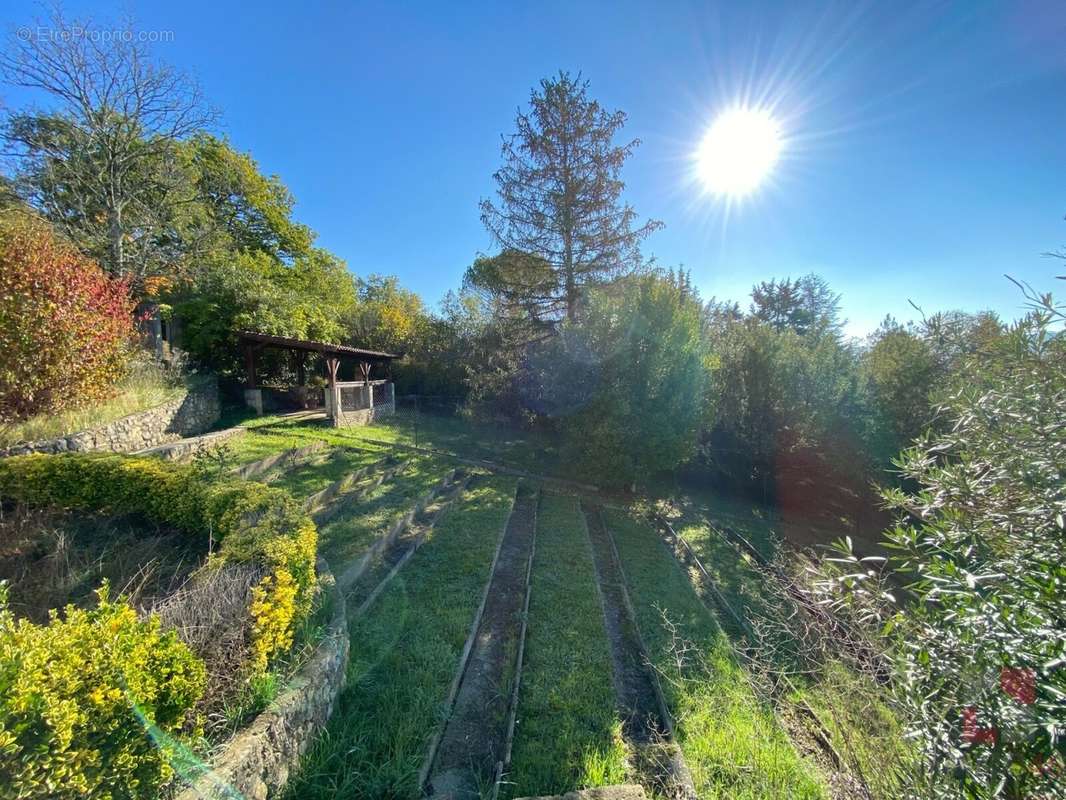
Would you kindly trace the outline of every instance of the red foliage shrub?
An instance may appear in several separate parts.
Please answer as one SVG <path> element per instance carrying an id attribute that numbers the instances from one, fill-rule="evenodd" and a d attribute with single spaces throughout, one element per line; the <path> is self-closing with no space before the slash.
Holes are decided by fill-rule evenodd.
<path id="1" fill-rule="evenodd" d="M 131 300 L 127 283 L 109 278 L 95 262 L 79 253 L 73 246 L 57 237 L 46 223 L 20 210 L 0 216 L 0 421 L 16 421 L 41 412 L 53 411 L 104 398 L 124 374 L 134 334 Z"/>

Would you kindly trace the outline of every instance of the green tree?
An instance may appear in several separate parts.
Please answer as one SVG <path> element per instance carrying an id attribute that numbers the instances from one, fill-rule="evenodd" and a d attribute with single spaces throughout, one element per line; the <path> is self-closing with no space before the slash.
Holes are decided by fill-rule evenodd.
<path id="1" fill-rule="evenodd" d="M 761 283 L 752 288 L 752 312 L 743 316 L 734 305 L 706 308 L 704 332 L 714 365 L 707 407 L 715 413 L 701 439 L 700 460 L 716 478 L 757 491 L 765 500 L 771 500 L 779 483 L 796 478 L 788 474 L 789 469 L 803 471 L 805 481 L 819 479 L 831 486 L 849 473 L 860 486 L 867 477 L 869 442 L 874 438 L 868 406 L 867 389 L 856 348 L 839 336 L 838 298 L 821 279 L 795 281 Z M 823 298 L 809 303 L 804 297 Z"/>
<path id="2" fill-rule="evenodd" d="M 1066 740 L 1066 625 L 1066 488 L 1066 341 L 1056 329 L 1066 318 L 1047 295 L 1026 318 L 967 359 L 951 381 L 941 411 L 951 423 L 902 455 L 897 465 L 918 490 L 887 490 L 884 498 L 901 516 L 888 538 L 898 555 L 892 563 L 910 587 L 910 602 L 898 605 L 878 584 L 878 573 L 859 563 L 844 544 L 822 587 L 832 607 L 868 622 L 870 640 L 883 643 L 896 664 L 894 687 L 898 709 L 922 758 L 911 780 L 911 798 L 1012 798 L 1061 796 Z"/>
<path id="3" fill-rule="evenodd" d="M 872 337 L 872 343 L 864 359 L 869 376 L 873 404 L 886 431 L 887 440 L 879 457 L 883 460 L 893 457 L 902 449 L 910 445 L 930 424 L 934 416 L 933 395 L 941 375 L 935 354 L 927 341 L 908 327 L 901 326 L 893 320 L 887 319 Z"/>
<path id="4" fill-rule="evenodd" d="M 591 294 L 583 324 L 566 326 L 560 341 L 561 359 L 553 359 L 555 379 L 545 387 L 551 392 L 570 447 L 595 482 L 627 486 L 678 466 L 693 454 L 703 410 L 706 363 L 700 336 L 701 303 L 682 275 L 649 274 L 625 280 L 617 292 L 598 291 Z"/>
<path id="5" fill-rule="evenodd" d="M 182 345 L 200 362 L 228 373 L 238 368 L 235 332 L 246 329 L 267 333 L 341 343 L 347 339 L 359 303 L 354 279 L 341 259 L 314 245 L 312 231 L 292 218 L 294 198 L 277 177 L 264 176 L 251 156 L 237 151 L 226 141 L 202 133 L 181 145 L 180 154 L 192 187 L 190 193 L 195 200 L 187 203 L 173 231 L 182 251 L 198 253 L 196 265 L 160 291 L 166 310 L 182 319 Z"/>
<path id="6" fill-rule="evenodd" d="M 623 111 L 608 112 L 588 96 L 588 82 L 562 72 L 555 78 L 542 80 L 539 89 L 531 92 L 529 112 L 518 111 L 516 119 L 517 132 L 502 141 L 503 166 L 494 174 L 499 202 L 481 201 L 482 222 L 505 253 L 504 262 L 492 273 L 489 283 L 502 293 L 521 296 L 535 318 L 550 321 L 564 318 L 572 323 L 577 320 L 583 290 L 637 269 L 642 263 L 639 244 L 662 224 L 652 220 L 635 227 L 637 213 L 620 199 L 625 186 L 619 173 L 640 141 L 617 145 L 613 141 L 627 120 Z"/>
<path id="7" fill-rule="evenodd" d="M 841 296 L 831 290 L 827 281 L 818 275 L 812 273 L 796 279 L 773 280 L 755 285 L 751 291 L 752 300 L 751 313 L 754 317 L 767 323 L 777 330 L 792 330 L 801 335 L 840 335 L 844 322 L 840 317 L 839 307 Z"/>
<path id="8" fill-rule="evenodd" d="M 208 258 L 236 251 L 246 253 L 261 252 L 281 263 L 288 263 L 310 252 L 314 236 L 308 227 L 293 220 L 294 198 L 278 177 L 263 175 L 254 159 L 249 154 L 238 151 L 226 140 L 201 132 L 178 146 L 178 152 L 191 187 L 187 194 L 195 201 L 185 204 L 183 217 L 176 223 L 183 250 Z"/>
<path id="9" fill-rule="evenodd" d="M 352 344 L 359 347 L 403 354 L 414 347 L 428 321 L 428 316 L 420 297 L 416 293 L 401 287 L 397 277 L 372 274 L 364 279 L 357 279 L 358 301 L 350 321 L 350 335 Z"/>

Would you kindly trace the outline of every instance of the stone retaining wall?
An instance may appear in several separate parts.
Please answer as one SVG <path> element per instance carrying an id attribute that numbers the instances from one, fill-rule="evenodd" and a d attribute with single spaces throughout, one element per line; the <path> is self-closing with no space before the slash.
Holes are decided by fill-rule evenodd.
<path id="1" fill-rule="evenodd" d="M 195 455 L 200 448 L 208 449 L 246 432 L 246 428 L 237 426 L 206 434 L 136 451 L 135 455 L 146 455 L 158 457 L 164 460 L 181 460 Z"/>
<path id="2" fill-rule="evenodd" d="M 203 774 L 190 786 L 177 794 L 176 800 L 230 800 L 234 798 L 261 800 L 278 795 L 309 745 L 328 721 L 343 683 L 348 660 L 349 644 L 344 597 L 323 560 L 319 558 L 318 567 L 320 579 L 332 595 L 334 613 L 323 638 L 311 659 L 283 689 L 273 703 L 246 728 L 235 736 L 219 755 L 203 766 Z"/>
<path id="3" fill-rule="evenodd" d="M 378 419 L 395 415 L 395 404 L 391 402 L 385 402 L 372 408 L 343 411 L 339 418 L 335 418 L 334 423 L 335 427 L 356 426 L 365 426 Z"/>
<path id="4" fill-rule="evenodd" d="M 198 434 L 208 429 L 219 419 L 221 412 L 217 381 L 209 379 L 190 389 L 174 400 L 151 409 L 124 417 L 100 427 L 53 439 L 19 444 L 0 451 L 0 457 L 38 452 L 51 453 L 92 451 L 129 452 L 137 451 Z"/>

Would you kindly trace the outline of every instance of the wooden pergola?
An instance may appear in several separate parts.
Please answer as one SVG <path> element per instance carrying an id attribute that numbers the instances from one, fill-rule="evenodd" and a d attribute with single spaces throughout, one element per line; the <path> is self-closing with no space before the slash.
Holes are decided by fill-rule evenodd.
<path id="1" fill-rule="evenodd" d="M 306 378 L 305 366 L 307 353 L 316 353 L 324 356 L 328 381 L 332 386 L 336 381 L 337 373 L 342 358 L 354 359 L 358 364 L 364 380 L 368 380 L 370 371 L 375 364 L 388 364 L 400 356 L 393 354 L 311 340 L 305 340 L 241 330 L 238 334 L 245 358 L 247 388 L 256 388 L 256 355 L 265 348 L 273 348 L 290 352 L 294 358 L 298 384 L 304 385 Z"/>
<path id="2" fill-rule="evenodd" d="M 270 348 L 286 351 L 291 354 L 298 384 L 302 386 L 306 384 L 306 357 L 310 352 L 324 357 L 328 390 L 327 406 L 336 423 L 342 416 L 338 372 L 342 359 L 354 360 L 372 406 L 370 373 L 375 365 L 388 365 L 399 356 L 389 353 L 311 340 L 306 340 L 248 331 L 239 331 L 238 336 L 245 358 L 246 401 L 262 413 L 262 393 L 258 385 L 256 365 L 257 356 L 263 349 Z"/>

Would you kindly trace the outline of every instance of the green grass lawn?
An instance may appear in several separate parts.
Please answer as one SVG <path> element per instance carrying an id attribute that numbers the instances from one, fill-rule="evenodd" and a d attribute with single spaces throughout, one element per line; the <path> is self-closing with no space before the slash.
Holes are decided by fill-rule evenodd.
<path id="1" fill-rule="evenodd" d="M 816 713 L 829 730 L 838 752 L 856 764 L 877 797 L 892 798 L 898 789 L 895 777 L 885 772 L 884 764 L 905 760 L 907 756 L 899 723 L 884 703 L 879 700 L 881 692 L 869 679 L 856 675 L 839 663 L 828 663 L 819 674 L 794 675 L 793 681 L 798 690 L 789 700 L 806 702 Z M 713 532 L 703 514 L 694 511 L 675 523 L 675 530 L 688 541 L 730 604 L 750 620 L 757 620 L 766 615 L 786 615 L 790 612 L 768 598 L 763 580 L 749 558 Z M 775 651 L 783 658 L 794 652 L 793 642 L 783 642 Z M 719 520 L 718 508 L 712 507 L 715 521 Z M 791 663 L 786 668 L 793 673 L 796 668 Z"/>
<path id="2" fill-rule="evenodd" d="M 453 641 L 464 613 L 467 626 L 483 587 L 470 577 L 478 569 L 486 570 L 504 517 L 491 510 L 514 482 L 491 479 L 456 507 L 447 512 L 429 541 L 352 632 L 354 682 L 346 691 L 346 721 L 331 726 L 330 739 L 318 746 L 298 787 L 314 796 L 417 796 L 414 779 L 442 694 L 451 678 L 450 670 L 424 662 L 400 670 L 393 648 L 419 660 L 439 651 L 453 665 L 463 641 Z M 558 792 L 625 779 L 625 749 L 614 707 L 609 658 L 589 548 L 575 499 L 546 493 L 540 512 L 526 657 L 512 765 L 503 796 Z M 823 787 L 789 743 L 771 710 L 755 700 L 714 613 L 707 611 L 655 533 L 620 512 L 608 512 L 608 521 L 617 540 L 645 640 L 658 669 L 675 673 L 663 684 L 678 724 L 678 738 L 703 797 L 823 797 Z M 279 417 L 246 418 L 247 433 L 232 442 L 231 463 L 244 463 L 320 440 L 336 449 L 279 475 L 274 482 L 304 497 L 353 470 L 394 453 L 409 463 L 404 472 L 366 494 L 320 527 L 320 550 L 336 568 L 356 558 L 455 463 L 394 449 L 379 442 L 415 443 L 414 422 L 401 416 L 369 427 L 336 429 L 323 422 Z M 756 505 L 715 493 L 696 491 L 674 529 L 690 543 L 729 603 L 749 619 L 773 610 L 753 560 L 711 530 L 709 521 L 736 529 L 767 557 L 780 548 L 777 517 Z M 549 442 L 542 457 L 539 438 L 501 427 L 472 425 L 461 418 L 419 416 L 418 445 L 548 474 L 559 461 Z M 852 677 L 838 672 L 832 680 L 800 683 L 799 694 L 843 740 L 852 741 L 858 759 L 872 767 L 897 728 L 881 705 L 862 713 L 848 699 Z M 678 667 L 670 649 L 676 637 L 695 643 L 699 654 Z M 437 600 L 464 592 L 471 593 L 457 607 L 444 609 Z M 437 560 L 444 550 L 460 560 L 455 572 Z M 392 724 L 388 709 L 397 703 L 404 710 Z M 476 521 L 484 516 L 498 521 L 495 530 Z M 449 575 L 469 583 L 449 587 Z M 414 693 L 401 703 L 399 691 Z M 408 639 L 429 636 L 424 645 Z M 351 752 L 336 751 L 346 741 Z M 353 714 L 373 721 L 355 722 Z"/>
<path id="3" fill-rule="evenodd" d="M 290 780 L 286 795 L 292 798 L 418 798 L 417 776 L 430 741 L 445 712 L 446 697 L 489 573 L 490 565 L 514 496 L 516 481 L 500 478 L 482 479 L 440 518 L 430 537 L 366 615 L 350 625 L 352 646 L 346 686 L 325 733 L 312 745 L 300 769 Z"/>
<path id="4" fill-rule="evenodd" d="M 317 454 L 309 461 L 281 473 L 272 481 L 272 485 L 286 489 L 299 498 L 306 498 L 355 471 L 375 464 L 384 460 L 386 455 L 379 451 L 350 448 L 345 448 Z M 367 472 L 367 478 L 374 478 L 374 470 Z"/>
<path id="5" fill-rule="evenodd" d="M 282 451 L 305 446 L 320 440 L 330 446 L 355 449 L 385 457 L 391 449 L 368 443 L 350 434 L 350 429 L 335 429 L 322 420 L 306 420 L 273 416 L 235 418 L 231 416 L 222 427 L 239 424 L 246 429 L 246 433 L 223 443 L 228 465 L 237 466 L 253 462 Z"/>
<path id="6" fill-rule="evenodd" d="M 658 672 L 668 704 L 675 720 L 678 740 L 692 774 L 700 797 L 745 800 L 757 798 L 825 798 L 825 789 L 791 745 L 771 710 L 755 698 L 723 632 L 694 592 L 686 577 L 653 531 L 620 510 L 607 510 L 604 517 L 617 545 L 640 629 L 651 659 Z"/>
<path id="7" fill-rule="evenodd" d="M 333 502 L 349 504 L 337 511 L 319 530 L 319 550 L 335 569 L 342 572 L 345 563 L 361 556 L 375 539 L 386 533 L 391 525 L 412 507 L 415 502 L 442 480 L 448 470 L 447 465 L 433 457 L 413 456 L 406 459 L 403 470 L 356 501 L 347 500 L 342 496 Z"/>
<path id="8" fill-rule="evenodd" d="M 503 465 L 535 473 L 576 479 L 580 477 L 561 458 L 556 438 L 544 432 L 523 430 L 509 423 L 495 423 L 473 420 L 455 415 L 421 412 L 417 415 L 402 405 L 398 413 L 369 425 L 335 428 L 325 419 L 306 420 L 298 417 L 256 416 L 243 409 L 230 409 L 219 427 L 240 425 L 248 430 L 247 434 L 233 441 L 234 463 L 247 463 L 275 452 L 321 440 L 331 445 L 375 449 L 394 444 L 418 446 L 469 459 L 484 459 Z"/>
<path id="9" fill-rule="evenodd" d="M 688 543 L 729 605 L 743 618 L 754 620 L 772 611 L 771 601 L 764 592 L 764 579 L 759 572 L 754 559 L 746 552 L 739 549 L 721 535 L 713 531 L 707 517 L 694 505 L 681 517 L 672 521 L 675 532 Z M 736 630 L 736 624 L 727 613 L 721 613 L 718 620 L 732 637 L 737 637 L 745 632 Z"/>
<path id="10" fill-rule="evenodd" d="M 625 779 L 626 753 L 615 705 L 608 646 L 596 587 L 592 558 L 581 512 L 574 497 L 544 494 L 539 509 L 526 647 L 511 771 L 505 778 L 504 795 L 510 797 L 561 793 L 573 789 L 620 783 Z"/>
<path id="11" fill-rule="evenodd" d="M 355 439 L 365 441 L 371 440 L 412 445 L 434 449 L 465 458 L 489 460 L 499 464 L 540 474 L 573 478 L 560 456 L 557 440 L 546 433 L 524 430 L 505 422 L 495 423 L 473 420 L 458 416 L 421 412 L 417 416 L 402 406 L 397 414 L 365 427 L 346 429 L 345 434 Z"/>

